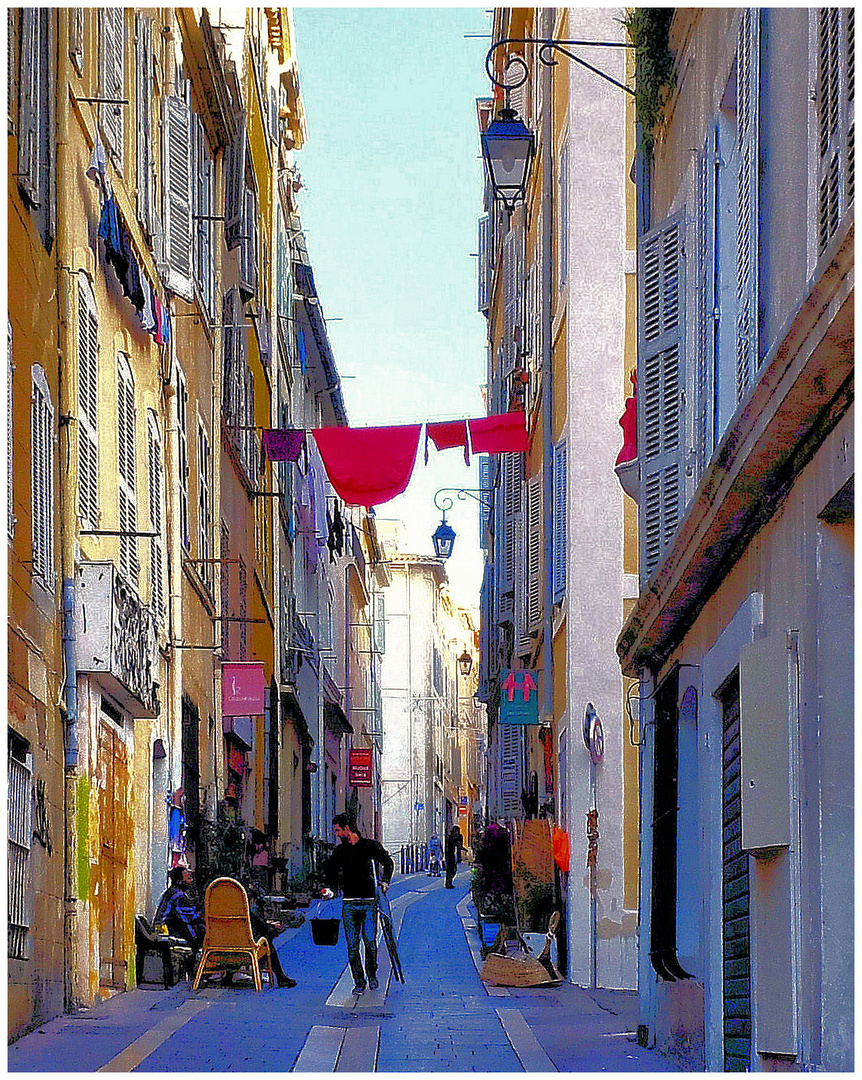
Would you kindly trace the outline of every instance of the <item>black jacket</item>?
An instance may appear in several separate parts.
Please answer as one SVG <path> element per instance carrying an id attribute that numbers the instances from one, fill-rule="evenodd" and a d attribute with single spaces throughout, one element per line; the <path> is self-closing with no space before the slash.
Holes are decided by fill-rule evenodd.
<path id="1" fill-rule="evenodd" d="M 335 892 L 341 877 L 341 889 L 345 899 L 374 898 L 375 894 L 374 879 L 372 875 L 372 860 L 380 866 L 377 876 L 379 882 L 390 882 L 394 871 L 394 863 L 388 853 L 378 841 L 361 837 L 355 845 L 344 839 L 339 843 L 326 865 L 324 875 L 328 887 Z"/>

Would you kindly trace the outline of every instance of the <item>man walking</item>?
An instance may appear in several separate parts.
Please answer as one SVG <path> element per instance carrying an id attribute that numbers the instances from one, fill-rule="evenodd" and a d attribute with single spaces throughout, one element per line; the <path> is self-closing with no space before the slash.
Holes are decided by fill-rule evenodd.
<path id="1" fill-rule="evenodd" d="M 322 890 L 323 897 L 332 898 L 341 878 L 343 898 L 343 922 L 350 966 L 354 981 L 354 995 L 362 994 L 368 985 L 373 990 L 379 986 L 377 975 L 376 918 L 377 910 L 374 863 L 380 867 L 376 875 L 385 894 L 394 871 L 394 863 L 388 853 L 378 841 L 362 837 L 358 830 L 346 814 L 338 814 L 333 820 L 335 834 L 340 842 L 326 864 L 323 875 L 328 886 Z M 365 962 L 364 970 L 360 951 L 360 938 L 364 942 Z"/>
<path id="2" fill-rule="evenodd" d="M 453 880 L 456 872 L 457 864 L 460 860 L 463 846 L 463 839 L 460 829 L 457 825 L 452 827 L 451 831 L 446 839 L 446 871 L 445 888 L 449 889 L 454 888 Z"/>

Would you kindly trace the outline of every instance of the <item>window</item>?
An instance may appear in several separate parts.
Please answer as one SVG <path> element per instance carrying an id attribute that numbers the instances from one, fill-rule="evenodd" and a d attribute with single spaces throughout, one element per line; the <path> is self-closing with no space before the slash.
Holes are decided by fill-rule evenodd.
<path id="1" fill-rule="evenodd" d="M 171 96 L 165 99 L 163 126 L 166 151 L 164 158 L 164 188 L 165 282 L 167 286 L 188 302 L 192 302 L 194 295 L 192 281 L 191 157 L 191 115 L 188 102 L 185 97 Z"/>
<path id="2" fill-rule="evenodd" d="M 681 454 L 684 446 L 683 427 L 684 360 L 682 271 L 683 263 L 683 215 L 681 211 L 641 237 L 638 262 L 639 318 L 638 411 L 638 444 L 641 463 L 640 570 L 644 582 L 652 575 L 675 535 L 680 518 L 684 498 Z"/>
<path id="3" fill-rule="evenodd" d="M 135 389 L 134 380 L 128 357 L 121 352 L 118 357 L 118 481 L 120 545 L 120 571 L 130 583 L 137 585 L 140 566 L 138 555 L 137 524 Z"/>
<path id="4" fill-rule="evenodd" d="M 20 49 L 17 86 L 18 92 L 18 145 L 17 176 L 19 188 L 32 213 L 44 245 L 50 250 L 56 227 L 56 203 L 54 105 L 55 72 L 54 67 L 54 8 L 24 8 L 19 11 L 20 33 Z"/>
<path id="5" fill-rule="evenodd" d="M 163 451 L 158 424 L 155 414 L 151 411 L 148 416 L 147 431 L 147 460 L 150 530 L 159 534 L 150 539 L 150 567 L 149 571 L 151 607 L 158 623 L 164 624 L 166 613 L 163 528 Z"/>
<path id="6" fill-rule="evenodd" d="M 152 237 L 153 229 L 153 209 L 152 94 L 153 72 L 152 21 L 150 17 L 137 13 L 135 17 L 136 45 L 135 83 L 136 199 L 138 218 L 146 234 Z"/>
<path id="7" fill-rule="evenodd" d="M 55 580 L 54 557 L 54 410 L 44 369 L 36 363 L 32 369 L 31 430 L 31 486 L 33 575 L 45 588 L 53 589 Z"/>
<path id="8" fill-rule="evenodd" d="M 98 342 L 98 322 L 95 298 L 89 281 L 83 274 L 79 274 L 78 281 L 78 422 L 77 427 L 78 449 L 78 511 L 83 524 L 94 529 L 99 523 L 99 473 Z"/>
<path id="9" fill-rule="evenodd" d="M 32 918 L 31 870 L 30 857 L 32 837 L 33 762 L 28 743 L 10 730 L 8 736 L 7 774 L 8 796 L 8 957 L 26 960 L 29 956 L 28 934 Z"/>
<path id="10" fill-rule="evenodd" d="M 125 29 L 123 8 L 106 7 L 101 9 L 101 76 L 100 95 L 112 102 L 101 105 L 101 125 L 105 144 L 120 172 L 123 168 L 124 112 L 125 105 L 119 103 L 126 99 L 124 74 L 125 60 Z"/>
<path id="11" fill-rule="evenodd" d="M 210 540 L 212 523 L 211 488 L 211 460 L 209 438 L 203 423 L 199 423 L 198 432 L 198 449 L 197 466 L 198 488 L 198 559 L 202 561 L 199 566 L 201 576 L 211 590 L 212 587 L 212 564 L 207 562 L 212 556 Z"/>
<path id="12" fill-rule="evenodd" d="M 854 201 L 855 173 L 854 169 L 855 41 L 855 12 L 853 8 L 823 7 L 813 13 L 817 20 L 817 88 L 816 92 L 818 149 L 817 236 L 817 255 L 824 252 L 848 208 Z"/>
<path id="13" fill-rule="evenodd" d="M 177 365 L 177 390 L 179 482 L 180 533 L 183 550 L 188 553 L 190 546 L 189 493 L 188 485 L 189 477 L 188 438 L 188 394 L 186 382 L 182 369 Z"/>
<path id="14" fill-rule="evenodd" d="M 242 113 L 236 117 L 237 131 L 234 141 L 225 153 L 225 243 L 230 251 L 239 245 L 244 232 L 243 221 L 245 210 L 245 186 L 247 147 L 246 115 Z"/>
<path id="15" fill-rule="evenodd" d="M 14 449 L 13 426 L 14 411 L 13 378 L 15 366 L 13 360 L 13 334 L 11 320 L 7 318 L 7 515 L 8 540 L 13 541 L 16 519 L 14 513 L 14 480 L 13 457 Z"/>
<path id="16" fill-rule="evenodd" d="M 195 196 L 194 200 L 195 216 L 194 228 L 195 238 L 195 278 L 199 290 L 202 307 L 208 316 L 212 315 L 214 294 L 213 265 L 212 223 L 210 219 L 214 214 L 214 168 L 212 155 L 203 124 L 199 116 L 195 115 L 193 148 Z"/>
<path id="17" fill-rule="evenodd" d="M 246 302 L 256 295 L 258 285 L 257 266 L 257 195 L 250 183 L 244 192 L 244 214 L 242 226 L 243 233 L 240 248 L 240 262 L 239 289 L 241 298 Z"/>

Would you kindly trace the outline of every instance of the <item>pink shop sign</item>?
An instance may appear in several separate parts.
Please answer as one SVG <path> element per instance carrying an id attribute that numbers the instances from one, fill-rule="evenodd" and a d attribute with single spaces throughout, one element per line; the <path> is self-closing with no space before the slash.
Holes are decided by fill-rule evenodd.
<path id="1" fill-rule="evenodd" d="M 264 667 L 263 663 L 223 663 L 222 668 L 222 716 L 258 716 L 264 713 L 265 684 Z"/>

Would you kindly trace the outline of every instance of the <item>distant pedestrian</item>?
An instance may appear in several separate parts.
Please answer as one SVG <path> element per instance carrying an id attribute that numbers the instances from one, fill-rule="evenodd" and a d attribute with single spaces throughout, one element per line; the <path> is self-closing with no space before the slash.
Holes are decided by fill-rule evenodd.
<path id="1" fill-rule="evenodd" d="M 429 876 L 435 877 L 440 876 L 441 871 L 442 847 L 439 839 L 435 833 L 432 837 L 429 843 Z"/>
<path id="2" fill-rule="evenodd" d="M 155 926 L 164 924 L 171 935 L 187 941 L 197 952 L 202 945 L 205 933 L 205 922 L 189 893 L 192 883 L 192 875 L 187 867 L 177 866 L 169 871 L 169 886 L 162 896 L 153 919 Z"/>
<path id="3" fill-rule="evenodd" d="M 446 873 L 445 888 L 454 888 L 453 880 L 456 872 L 456 868 L 461 859 L 461 854 L 463 847 L 463 838 L 459 827 L 455 824 L 452 828 L 446 840 Z"/>
<path id="4" fill-rule="evenodd" d="M 378 987 L 377 970 L 376 923 L 377 905 L 375 885 L 375 875 L 385 894 L 394 871 L 394 863 L 389 854 L 378 841 L 362 837 L 357 828 L 346 814 L 338 814 L 333 820 L 335 835 L 341 840 L 323 870 L 327 887 L 322 890 L 323 897 L 332 898 L 341 878 L 343 898 L 343 922 L 350 966 L 354 981 L 353 994 L 360 995 L 369 985 L 372 990 Z M 365 962 L 364 970 L 360 951 L 360 937 L 364 944 Z M 380 869 L 375 871 L 373 864 L 377 864 Z"/>

